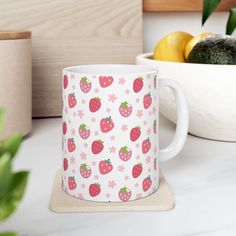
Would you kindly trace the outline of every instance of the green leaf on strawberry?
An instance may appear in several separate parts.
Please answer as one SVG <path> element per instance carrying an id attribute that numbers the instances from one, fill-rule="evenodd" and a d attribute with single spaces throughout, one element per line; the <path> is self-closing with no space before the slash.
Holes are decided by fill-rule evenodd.
<path id="1" fill-rule="evenodd" d="M 120 189 L 120 192 L 123 193 L 128 193 L 129 191 L 127 187 L 124 187 Z"/>
<path id="2" fill-rule="evenodd" d="M 86 125 L 84 123 L 80 125 L 79 128 L 80 130 L 85 131 L 87 130 Z"/>
<path id="3" fill-rule="evenodd" d="M 82 77 L 81 80 L 82 83 L 86 85 L 87 83 L 88 85 L 88 78 L 86 77 Z"/>
<path id="4" fill-rule="evenodd" d="M 112 120 L 111 116 L 107 117 L 106 116 L 106 120 L 110 122 L 112 122 Z"/>
<path id="5" fill-rule="evenodd" d="M 128 151 L 128 147 L 126 146 L 122 146 L 124 147 L 121 147 L 120 151 L 123 153 L 127 153 Z"/>
<path id="6" fill-rule="evenodd" d="M 128 109 L 129 108 L 128 103 L 127 101 L 123 102 L 122 102 L 120 106 L 124 109 Z"/>
<path id="7" fill-rule="evenodd" d="M 104 160 L 107 164 L 111 164 L 111 163 L 110 159 L 106 159 L 108 160 Z"/>
<path id="8" fill-rule="evenodd" d="M 89 168 L 87 164 L 85 163 L 83 163 L 83 165 L 82 163 L 80 167 L 84 170 L 88 170 Z"/>

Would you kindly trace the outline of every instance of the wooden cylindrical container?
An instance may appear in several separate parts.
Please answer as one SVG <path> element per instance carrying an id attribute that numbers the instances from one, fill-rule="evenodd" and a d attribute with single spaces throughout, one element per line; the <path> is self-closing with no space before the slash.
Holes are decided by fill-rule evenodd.
<path id="1" fill-rule="evenodd" d="M 5 111 L 5 116 L 3 130 L 0 134 L 0 139 L 8 136 L 18 132 L 22 133 L 24 135 L 28 134 L 31 130 L 32 124 L 32 67 L 31 44 L 31 32 L 25 31 L 20 32 L 6 31 L 0 31 L 0 108 L 3 108 Z"/>

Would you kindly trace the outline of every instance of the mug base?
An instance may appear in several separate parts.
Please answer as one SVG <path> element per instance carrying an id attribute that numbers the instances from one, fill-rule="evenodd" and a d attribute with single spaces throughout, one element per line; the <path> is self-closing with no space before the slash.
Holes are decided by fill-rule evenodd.
<path id="1" fill-rule="evenodd" d="M 110 212 L 123 211 L 157 211 L 168 210 L 174 208 L 175 202 L 174 204 L 174 199 L 170 189 L 163 175 L 160 173 L 160 181 L 159 188 L 154 191 L 151 195 L 135 200 L 124 202 L 110 202 L 108 205 L 108 202 L 101 202 L 86 200 L 82 200 L 78 198 L 72 196 L 68 194 L 62 189 L 61 178 L 61 170 L 59 170 L 56 175 L 53 186 L 49 207 L 52 211 L 57 212 L 107 212 L 112 211 Z"/>

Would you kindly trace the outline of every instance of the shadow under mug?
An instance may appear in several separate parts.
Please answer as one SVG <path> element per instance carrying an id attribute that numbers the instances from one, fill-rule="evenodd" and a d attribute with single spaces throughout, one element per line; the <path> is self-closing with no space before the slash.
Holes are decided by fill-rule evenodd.
<path id="1" fill-rule="evenodd" d="M 158 71 L 149 66 L 139 65 L 84 65 L 65 68 L 63 72 L 63 162 L 62 187 L 66 193 L 80 199 L 103 202 L 117 202 L 135 200 L 148 196 L 157 191 L 159 184 L 159 161 L 165 161 L 177 155 L 184 145 L 188 129 L 188 109 L 186 99 L 180 86 L 172 80 L 158 78 Z M 177 126 L 175 135 L 171 144 L 163 149 L 159 149 L 159 91 L 163 86 L 168 86 L 174 91 L 177 107 Z"/>

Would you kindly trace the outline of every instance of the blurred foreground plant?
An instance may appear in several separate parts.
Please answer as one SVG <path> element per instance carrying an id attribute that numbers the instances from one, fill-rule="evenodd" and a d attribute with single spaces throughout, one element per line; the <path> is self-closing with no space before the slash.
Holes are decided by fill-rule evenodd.
<path id="1" fill-rule="evenodd" d="M 12 163 L 15 156 L 19 148 L 22 141 L 22 134 L 17 134 L 3 140 L 0 140 L 0 223 L 9 218 L 17 208 L 24 194 L 27 183 L 29 172 L 25 171 L 13 172 L 12 169 Z M 0 109 L 0 132 L 2 131 L 3 125 L 4 113 L 2 109 Z M 18 234 L 14 232 L 5 232 L 0 234 L 0 236 L 15 236 Z"/>

